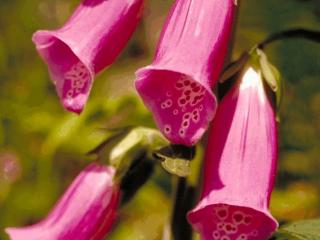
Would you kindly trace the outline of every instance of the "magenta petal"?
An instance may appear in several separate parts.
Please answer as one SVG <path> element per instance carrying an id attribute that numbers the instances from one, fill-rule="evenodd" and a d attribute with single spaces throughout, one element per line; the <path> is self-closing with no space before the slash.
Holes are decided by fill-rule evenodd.
<path id="1" fill-rule="evenodd" d="M 82 111 L 89 95 L 95 74 L 102 70 L 106 67 L 113 63 L 131 36 L 137 25 L 142 14 L 143 0 L 84 0 L 78 7 L 64 26 L 58 30 L 52 31 L 38 31 L 33 35 L 33 40 L 39 53 L 48 66 L 51 77 L 55 84 L 59 96 L 63 105 L 67 110 L 79 113 Z"/>
<path id="2" fill-rule="evenodd" d="M 172 9 L 162 32 L 156 55 L 152 64 L 137 71 L 136 87 L 147 107 L 153 112 L 155 120 L 159 128 L 170 141 L 177 144 L 193 145 L 200 139 L 206 129 L 209 122 L 213 119 L 217 104 L 211 88 L 216 82 L 222 68 L 232 26 L 235 6 L 233 0 L 177 0 Z"/>
<path id="3" fill-rule="evenodd" d="M 115 168 L 102 166 L 95 164 L 91 164 L 80 173 L 67 190 L 46 218 L 37 224 L 31 226 L 19 228 L 7 228 L 6 231 L 12 240 L 69 240 L 73 239 L 82 240 L 101 240 L 106 234 L 114 221 L 116 209 L 118 205 L 119 197 L 119 188 L 114 184 L 113 179 L 115 172 Z"/>
<path id="4" fill-rule="evenodd" d="M 222 100 L 213 123 L 206 152 L 203 193 L 200 202 L 195 209 L 188 214 L 188 219 L 195 229 L 200 232 L 203 240 L 266 240 L 276 229 L 278 224 L 268 211 L 269 201 L 275 177 L 277 154 L 277 134 L 274 110 L 265 92 L 262 80 L 259 74 L 250 68 L 244 76 L 241 83 L 236 85 Z"/>

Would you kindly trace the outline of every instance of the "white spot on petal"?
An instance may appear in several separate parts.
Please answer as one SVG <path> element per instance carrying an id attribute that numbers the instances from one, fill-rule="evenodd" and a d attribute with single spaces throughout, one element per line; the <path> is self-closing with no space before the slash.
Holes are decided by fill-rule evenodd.
<path id="1" fill-rule="evenodd" d="M 167 107 L 171 107 L 173 103 L 171 99 L 169 99 L 166 101 Z"/>
<path id="2" fill-rule="evenodd" d="M 221 240 L 231 240 L 229 236 L 225 235 L 221 237 Z"/>
<path id="3" fill-rule="evenodd" d="M 214 208 L 214 212 L 217 217 L 221 220 L 225 220 L 228 216 L 229 215 L 228 206 L 222 205 L 223 206 L 218 206 Z"/>
<path id="4" fill-rule="evenodd" d="M 190 113 L 188 112 L 183 115 L 183 119 L 190 119 Z"/>
<path id="5" fill-rule="evenodd" d="M 250 225 L 252 223 L 253 217 L 250 215 L 246 215 L 244 218 L 243 223 L 247 225 Z"/>
<path id="6" fill-rule="evenodd" d="M 241 234 L 241 236 L 240 234 L 236 240 L 247 240 L 248 238 L 247 234 Z"/>
<path id="7" fill-rule="evenodd" d="M 230 223 L 226 223 L 224 227 L 224 231 L 228 234 L 233 234 L 237 232 L 238 231 L 238 227 L 235 225 Z"/>
<path id="8" fill-rule="evenodd" d="M 253 230 L 250 234 L 252 236 L 258 236 L 258 231 L 257 230 Z"/>
<path id="9" fill-rule="evenodd" d="M 90 78 L 89 74 L 85 66 L 80 62 L 76 63 L 78 64 L 73 65 L 67 73 L 65 73 L 64 78 L 66 80 L 70 81 L 71 85 L 72 95 L 81 93 L 81 92 Z M 68 92 L 66 97 L 70 97 L 71 93 Z"/>
<path id="10" fill-rule="evenodd" d="M 192 112 L 192 120 L 194 123 L 198 123 L 200 119 L 200 116 L 199 111 L 200 110 L 196 109 Z"/>
<path id="11" fill-rule="evenodd" d="M 69 89 L 66 94 L 66 98 L 72 98 L 74 93 L 73 89 Z"/>
<path id="12" fill-rule="evenodd" d="M 182 137 L 186 136 L 185 135 L 185 129 L 181 128 L 179 131 L 179 135 Z"/>
<path id="13" fill-rule="evenodd" d="M 221 235 L 220 236 L 220 232 L 216 230 L 216 232 L 215 230 L 212 234 L 213 239 L 215 240 L 219 240 Z"/>
<path id="14" fill-rule="evenodd" d="M 161 106 L 162 109 L 170 108 L 171 107 L 173 103 L 171 99 L 168 99 L 162 103 Z"/>
<path id="15" fill-rule="evenodd" d="M 190 123 L 190 121 L 188 120 L 184 120 L 182 123 L 181 128 L 185 129 L 189 127 Z"/>
<path id="16" fill-rule="evenodd" d="M 178 105 L 181 107 L 185 106 L 187 104 L 187 100 L 183 97 L 180 97 L 178 100 Z"/>
<path id="17" fill-rule="evenodd" d="M 244 219 L 245 215 L 244 213 L 240 211 L 237 211 L 233 213 L 232 218 L 234 224 L 238 225 L 242 223 Z"/>
<path id="18" fill-rule="evenodd" d="M 223 222 L 219 222 L 217 225 L 217 229 L 220 230 L 224 230 L 224 228 L 225 224 Z"/>
<path id="19" fill-rule="evenodd" d="M 184 81 L 181 80 L 177 81 L 175 85 L 176 89 L 182 89 L 184 87 L 183 82 Z"/>
<path id="20" fill-rule="evenodd" d="M 171 126 L 169 125 L 165 125 L 164 128 L 164 132 L 167 134 L 171 133 Z"/>

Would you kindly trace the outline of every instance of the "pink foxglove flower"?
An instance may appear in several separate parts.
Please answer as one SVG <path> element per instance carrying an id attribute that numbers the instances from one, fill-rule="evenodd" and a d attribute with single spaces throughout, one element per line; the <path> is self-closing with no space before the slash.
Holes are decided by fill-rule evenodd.
<path id="1" fill-rule="evenodd" d="M 143 0 L 83 0 L 71 17 L 62 28 L 53 31 L 41 30 L 36 32 L 33 37 L 33 40 L 39 53 L 48 66 L 50 74 L 62 103 L 67 110 L 78 113 L 82 111 L 87 100 L 94 80 L 94 75 L 113 63 L 133 33 L 142 15 Z"/>
<path id="2" fill-rule="evenodd" d="M 277 134 L 274 110 L 265 92 L 261 76 L 250 67 L 243 77 L 242 81 L 238 84 L 225 96 L 220 105 L 213 123 L 206 153 L 203 191 L 200 203 L 188 215 L 188 219 L 195 229 L 200 232 L 203 240 L 266 240 L 278 226 L 277 222 L 268 211 L 269 201 L 274 182 L 277 156 Z"/>
<path id="3" fill-rule="evenodd" d="M 145 104 L 153 113 L 156 123 L 165 136 L 172 142 L 178 144 L 192 145 L 198 141 L 206 129 L 209 122 L 213 119 L 217 104 L 211 88 L 216 82 L 222 68 L 232 26 L 235 5 L 233 0 L 176 0 L 162 32 L 158 46 L 155 58 L 152 64 L 137 71 L 136 87 Z"/>
<path id="4" fill-rule="evenodd" d="M 91 164 L 80 173 L 67 190 L 48 216 L 40 222 L 31 226 L 19 228 L 7 228 L 6 231 L 10 236 L 12 240 L 69 240 L 73 239 L 82 240 L 101 240 L 106 234 L 114 221 L 116 209 L 118 205 L 119 197 L 119 189 L 113 181 L 115 168 L 102 166 L 95 164 Z"/>

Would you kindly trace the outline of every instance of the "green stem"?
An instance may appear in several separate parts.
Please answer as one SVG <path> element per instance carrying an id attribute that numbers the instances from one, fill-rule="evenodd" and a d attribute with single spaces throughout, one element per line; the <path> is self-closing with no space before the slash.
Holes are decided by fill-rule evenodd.
<path id="1" fill-rule="evenodd" d="M 273 34 L 266 39 L 262 42 L 258 44 L 258 48 L 262 49 L 264 48 L 271 43 L 272 43 L 279 40 L 289 39 L 296 38 L 300 38 L 320 43 L 320 32 L 318 31 L 314 31 L 300 28 L 298 29 L 294 29 L 282 31 L 277 33 Z"/>
<path id="2" fill-rule="evenodd" d="M 173 209 L 171 223 L 171 228 L 172 232 L 173 240 L 192 240 L 192 229 L 190 225 L 187 221 L 186 216 L 187 212 L 191 209 L 193 202 L 194 192 L 194 188 L 188 186 L 186 178 L 181 177 L 177 179 L 177 184 Z"/>

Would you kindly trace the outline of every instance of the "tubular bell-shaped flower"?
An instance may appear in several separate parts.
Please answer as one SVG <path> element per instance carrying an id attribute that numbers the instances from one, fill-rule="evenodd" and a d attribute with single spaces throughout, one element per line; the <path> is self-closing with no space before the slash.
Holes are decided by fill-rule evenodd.
<path id="1" fill-rule="evenodd" d="M 12 240 L 24 240 L 28 239 L 33 240 L 69 240 L 73 239 L 82 240 L 101 240 L 109 230 L 115 218 L 115 214 L 119 199 L 119 187 L 114 183 L 113 178 L 115 174 L 115 169 L 111 167 L 102 166 L 95 164 L 91 164 L 81 172 L 69 187 L 48 216 L 43 220 L 37 224 L 31 226 L 20 228 L 7 228 L 6 231 L 10 236 Z"/>
<path id="2" fill-rule="evenodd" d="M 188 219 L 195 229 L 200 232 L 203 240 L 266 240 L 278 226 L 276 221 L 271 215 L 268 210 L 270 197 L 274 182 L 277 156 L 277 134 L 274 110 L 265 91 L 261 75 L 252 68 L 248 68 L 243 77 L 223 99 L 219 107 L 212 127 L 206 152 L 203 190 L 201 200 L 197 207 L 188 214 Z"/>
<path id="3" fill-rule="evenodd" d="M 33 40 L 39 53 L 48 66 L 50 74 L 62 103 L 67 110 L 78 113 L 82 111 L 90 92 L 94 78 L 94 75 L 113 63 L 133 33 L 141 17 L 144 0 L 83 0 L 70 18 L 62 28 L 54 31 L 41 30 L 36 32 L 33 36 Z"/>
<path id="4" fill-rule="evenodd" d="M 192 145 L 198 141 L 206 129 L 209 122 L 213 119 L 217 104 L 211 88 L 216 82 L 222 68 L 232 27 L 235 5 L 233 0 L 176 0 L 164 27 L 159 41 L 155 58 L 152 64 L 137 71 L 136 87 L 145 104 L 153 113 L 156 123 L 165 136 L 172 142 L 178 144 Z"/>

